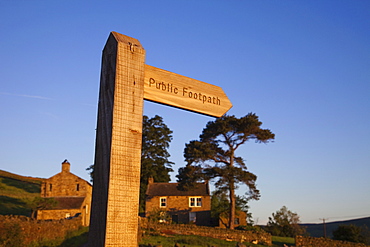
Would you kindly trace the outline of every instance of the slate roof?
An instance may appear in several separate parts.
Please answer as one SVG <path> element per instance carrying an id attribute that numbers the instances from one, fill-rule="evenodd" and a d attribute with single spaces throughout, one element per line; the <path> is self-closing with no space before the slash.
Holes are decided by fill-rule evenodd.
<path id="1" fill-rule="evenodd" d="M 80 209 L 82 206 L 85 197 L 51 197 L 54 199 L 58 202 L 57 206 L 54 208 L 52 209 Z"/>
<path id="2" fill-rule="evenodd" d="M 149 196 L 209 196 L 210 194 L 208 183 L 198 183 L 198 185 L 194 190 L 186 191 L 181 191 L 177 189 L 177 187 L 178 183 L 149 183 L 147 188 L 146 195 Z"/>

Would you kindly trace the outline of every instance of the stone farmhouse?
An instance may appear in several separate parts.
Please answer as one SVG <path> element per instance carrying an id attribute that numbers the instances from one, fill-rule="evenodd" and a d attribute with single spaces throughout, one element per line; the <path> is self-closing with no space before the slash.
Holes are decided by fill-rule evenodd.
<path id="1" fill-rule="evenodd" d="M 149 178 L 146 194 L 146 207 L 145 214 L 147 218 L 150 214 L 159 210 L 167 212 L 171 217 L 173 222 L 186 224 L 189 223 L 193 223 L 200 226 L 211 226 L 223 228 L 226 228 L 228 223 L 228 217 L 226 213 L 221 214 L 218 218 L 211 218 L 211 196 L 208 182 L 203 183 L 199 183 L 195 190 L 187 191 L 182 191 L 177 188 L 178 183 L 154 183 L 153 178 Z M 235 217 L 234 227 L 241 225 L 247 225 L 245 212 L 237 210 Z"/>
<path id="2" fill-rule="evenodd" d="M 66 159 L 62 164 L 62 168 L 61 172 L 45 180 L 41 186 L 41 197 L 52 198 L 57 201 L 57 205 L 53 209 L 43 210 L 37 210 L 37 219 L 41 220 L 62 219 L 74 217 L 80 217 L 83 225 L 88 227 L 90 220 L 90 213 L 92 193 L 92 185 L 85 180 L 75 175 L 70 172 L 70 164 Z"/>
<path id="3" fill-rule="evenodd" d="M 199 183 L 195 189 L 190 191 L 180 191 L 177 187 L 178 183 L 154 183 L 153 178 L 150 177 L 146 193 L 146 209 L 145 213 L 147 218 L 152 212 L 160 210 L 168 212 L 171 217 L 173 222 L 180 223 L 193 223 L 197 225 L 207 226 L 211 226 L 211 197 L 208 183 Z"/>

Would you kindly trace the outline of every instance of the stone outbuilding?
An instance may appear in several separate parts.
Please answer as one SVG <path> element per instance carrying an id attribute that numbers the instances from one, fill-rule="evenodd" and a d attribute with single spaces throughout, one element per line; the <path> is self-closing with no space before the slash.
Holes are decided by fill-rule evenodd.
<path id="1" fill-rule="evenodd" d="M 146 216 L 148 216 L 152 213 L 159 210 L 167 212 L 171 217 L 173 222 L 180 223 L 193 223 L 197 225 L 210 226 L 211 224 L 211 197 L 208 183 L 199 183 L 194 190 L 186 191 L 182 191 L 177 188 L 178 183 L 154 183 L 153 179 L 150 177 L 146 193 Z"/>
<path id="2" fill-rule="evenodd" d="M 235 214 L 234 223 L 234 227 L 242 226 L 246 226 L 247 224 L 247 217 L 246 212 L 240 210 L 236 210 Z M 218 221 L 216 220 L 214 226 L 222 228 L 227 228 L 229 219 L 228 214 L 229 213 L 224 213 L 219 216 Z"/>
<path id="3" fill-rule="evenodd" d="M 47 179 L 42 183 L 41 190 L 41 197 L 52 198 L 58 203 L 53 209 L 43 210 L 37 210 L 37 219 L 41 220 L 62 219 L 76 217 L 80 217 L 83 225 L 88 227 L 90 220 L 90 215 L 92 192 L 92 185 L 85 180 L 75 175 L 70 172 L 70 164 L 66 159 L 62 164 L 62 168 L 61 172 Z"/>

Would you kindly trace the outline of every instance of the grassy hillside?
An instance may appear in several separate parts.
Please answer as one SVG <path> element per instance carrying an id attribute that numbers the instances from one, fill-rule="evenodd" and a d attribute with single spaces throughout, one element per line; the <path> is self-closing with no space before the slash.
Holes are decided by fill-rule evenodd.
<path id="1" fill-rule="evenodd" d="M 365 226 L 369 229 L 370 229 L 370 217 L 356 219 L 344 221 L 339 221 L 326 223 L 326 229 L 327 237 L 333 237 L 332 232 L 337 229 L 339 225 L 355 225 L 360 227 Z M 323 224 L 302 224 L 302 226 L 305 226 L 308 233 L 313 237 L 323 237 L 324 232 L 324 228 Z"/>
<path id="2" fill-rule="evenodd" d="M 0 171 L 0 214 L 5 215 L 21 215 L 30 216 L 31 211 L 27 204 L 28 201 L 33 200 L 33 198 L 40 195 L 41 182 L 45 179 L 39 178 L 35 178 L 22 176 L 14 174 L 1 170 Z"/>

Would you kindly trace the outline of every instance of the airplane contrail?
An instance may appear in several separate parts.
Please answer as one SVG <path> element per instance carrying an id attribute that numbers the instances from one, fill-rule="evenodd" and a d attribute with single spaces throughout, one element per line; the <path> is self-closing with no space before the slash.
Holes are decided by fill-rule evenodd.
<path id="1" fill-rule="evenodd" d="M 5 95 L 20 97 L 32 98 L 46 100 L 54 100 L 51 98 L 41 96 L 33 95 L 19 94 L 15 94 L 4 92 L 0 92 L 0 94 Z"/>

